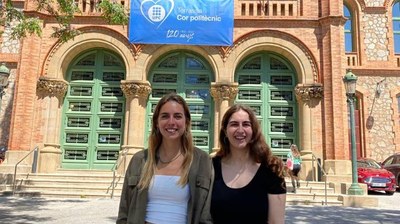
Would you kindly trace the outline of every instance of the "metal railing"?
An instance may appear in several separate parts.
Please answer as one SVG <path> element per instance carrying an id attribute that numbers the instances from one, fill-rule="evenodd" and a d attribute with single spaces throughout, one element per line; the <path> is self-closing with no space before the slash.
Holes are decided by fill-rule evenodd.
<path id="1" fill-rule="evenodd" d="M 126 159 L 127 154 L 128 150 L 124 149 L 121 154 L 121 155 L 117 160 L 114 165 L 112 169 L 113 173 L 113 177 L 111 185 L 111 198 L 113 198 L 115 189 L 116 182 L 115 184 L 116 176 L 116 172 L 119 167 L 120 167 L 121 163 L 125 161 Z M 124 169 L 125 171 L 125 166 Z"/>
<path id="2" fill-rule="evenodd" d="M 35 152 L 34 155 L 34 157 L 32 163 L 32 173 L 36 173 L 37 165 L 37 159 L 38 155 L 37 154 L 38 150 L 38 146 L 35 147 L 35 148 L 31 150 L 21 159 L 17 162 L 14 169 L 13 184 L 12 190 L 12 194 L 15 195 L 16 185 L 17 168 L 20 163 L 28 157 L 31 153 Z"/>
<path id="3" fill-rule="evenodd" d="M 324 200 L 324 205 L 327 205 L 327 182 L 326 177 L 327 175 L 325 171 L 322 166 L 322 165 L 319 160 L 312 151 L 310 154 L 312 155 L 312 174 L 314 181 L 319 181 L 317 175 L 315 175 L 314 170 L 315 166 L 314 162 L 316 161 L 319 169 L 322 171 L 323 175 L 324 177 L 325 175 L 324 182 L 324 196 L 325 202 Z"/>

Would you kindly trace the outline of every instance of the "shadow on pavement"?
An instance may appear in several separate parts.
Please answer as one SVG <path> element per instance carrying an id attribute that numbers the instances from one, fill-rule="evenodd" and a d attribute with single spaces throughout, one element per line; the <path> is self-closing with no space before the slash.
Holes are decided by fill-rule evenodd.
<path id="1" fill-rule="evenodd" d="M 35 215 L 35 211 L 40 211 L 42 212 L 48 210 L 51 203 L 56 203 L 61 201 L 57 199 L 52 200 L 52 199 L 37 198 L 23 197 L 16 197 L 0 196 L 0 223 L 9 224 L 26 224 L 48 222 L 57 219 L 57 216 L 45 217 L 39 217 Z M 64 202 L 72 202 L 77 203 L 82 201 L 79 200 L 61 200 Z"/>
<path id="2" fill-rule="evenodd" d="M 362 223 L 366 223 L 370 224 L 379 223 L 390 224 L 399 223 L 400 217 L 400 212 L 397 210 L 367 208 L 343 207 L 339 206 L 289 206 L 286 210 L 286 224 L 294 223 L 298 224 L 303 223 L 325 223 L 323 224 L 332 223 L 349 224 Z"/>

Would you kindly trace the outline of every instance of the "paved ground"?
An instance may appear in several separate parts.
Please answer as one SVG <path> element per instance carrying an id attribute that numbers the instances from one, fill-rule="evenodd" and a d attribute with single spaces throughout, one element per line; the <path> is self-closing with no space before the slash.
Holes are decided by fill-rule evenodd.
<path id="1" fill-rule="evenodd" d="M 5 196 L 0 196 L 0 223 L 5 224 L 31 224 L 35 223 L 56 224 L 106 224 L 115 223 L 118 207 L 119 199 L 65 199 L 43 198 L 24 198 Z M 291 224 L 319 223 L 328 224 L 332 223 L 345 224 L 367 223 L 370 224 L 389 224 L 400 223 L 400 192 L 396 192 L 394 196 L 389 196 L 377 193 L 372 196 L 379 197 L 379 208 L 360 208 L 329 206 L 288 206 L 286 214 L 286 223 Z"/>

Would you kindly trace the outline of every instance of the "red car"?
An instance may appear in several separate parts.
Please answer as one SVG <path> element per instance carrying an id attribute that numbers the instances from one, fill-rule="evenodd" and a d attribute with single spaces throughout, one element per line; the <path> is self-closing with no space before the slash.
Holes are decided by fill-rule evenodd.
<path id="1" fill-rule="evenodd" d="M 396 182 L 394 174 L 387 170 L 383 168 L 373 159 L 362 158 L 357 160 L 358 174 L 358 182 L 361 183 L 367 184 L 368 188 L 368 191 L 385 191 L 389 195 L 393 195 L 396 190 Z"/>

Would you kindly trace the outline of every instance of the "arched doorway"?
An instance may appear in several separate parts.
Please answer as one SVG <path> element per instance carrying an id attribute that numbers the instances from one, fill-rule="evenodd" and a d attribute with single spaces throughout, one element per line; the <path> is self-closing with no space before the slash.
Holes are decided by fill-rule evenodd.
<path id="1" fill-rule="evenodd" d="M 68 91 L 64 100 L 61 137 L 62 157 L 62 167 L 69 169 L 110 169 L 114 164 L 117 159 L 123 137 L 124 112 L 125 100 L 119 82 L 125 78 L 125 67 L 120 58 L 111 52 L 101 49 L 94 49 L 78 56 L 71 64 L 68 70 L 66 78 L 69 83 Z"/>

